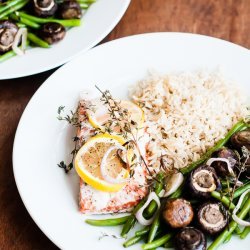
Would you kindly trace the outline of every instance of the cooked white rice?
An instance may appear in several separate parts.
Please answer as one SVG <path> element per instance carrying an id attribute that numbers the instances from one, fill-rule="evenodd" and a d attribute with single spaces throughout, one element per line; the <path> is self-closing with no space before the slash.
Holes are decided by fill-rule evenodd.
<path id="1" fill-rule="evenodd" d="M 146 126 L 151 138 L 148 149 L 150 166 L 159 168 L 159 159 L 164 154 L 165 164 L 177 168 L 181 168 L 196 160 L 219 140 L 224 137 L 228 130 L 238 121 L 246 116 L 247 112 L 245 98 L 238 88 L 233 84 L 225 80 L 219 72 L 214 73 L 198 72 L 193 73 L 175 73 L 162 76 L 156 75 L 152 75 L 136 84 L 131 90 L 131 98 L 142 106 L 145 113 Z"/>

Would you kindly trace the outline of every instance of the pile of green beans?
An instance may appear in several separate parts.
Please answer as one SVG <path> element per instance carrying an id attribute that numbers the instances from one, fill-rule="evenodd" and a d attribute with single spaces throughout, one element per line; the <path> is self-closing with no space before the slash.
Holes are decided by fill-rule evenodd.
<path id="1" fill-rule="evenodd" d="M 6 17 L 10 14 L 18 10 L 23 8 L 29 1 L 30 0 L 12 0 L 14 1 L 9 1 L 5 4 L 1 4 L 0 7 L 0 20 L 5 18 Z"/>
<path id="2" fill-rule="evenodd" d="M 0 4 L 0 20 L 11 20 L 15 22 L 19 28 L 28 28 L 28 34 L 27 38 L 30 44 L 43 48 L 50 48 L 49 44 L 38 36 L 36 35 L 36 31 L 40 29 L 41 25 L 50 22 L 55 22 L 60 24 L 66 27 L 73 27 L 81 25 L 81 19 L 69 19 L 45 18 L 37 17 L 25 12 L 26 5 L 32 0 L 10 0 Z M 15 56 L 16 55 L 14 51 L 8 51 L 1 55 L 0 56 L 0 63 L 5 61 Z M 97 0 L 78 0 L 80 7 L 85 11 L 90 5 Z"/>
<path id="3" fill-rule="evenodd" d="M 31 15 L 21 11 L 15 11 L 16 15 L 21 18 L 25 18 L 25 19 L 30 21 L 31 22 L 39 24 L 44 24 L 50 22 L 55 22 L 60 24 L 66 27 L 70 27 L 79 26 L 81 25 L 81 20 L 79 19 L 71 19 L 67 20 L 63 19 L 47 18 L 42 18 Z"/>
<path id="4" fill-rule="evenodd" d="M 162 232 L 160 218 L 160 210 L 156 214 L 157 208 L 157 204 L 153 200 L 145 210 L 144 217 L 149 218 L 155 214 L 155 216 L 152 224 L 141 229 L 135 232 L 134 236 L 126 241 L 123 245 L 125 247 L 131 246 L 144 239 L 147 242 L 141 246 L 145 250 L 150 249 L 155 249 L 161 246 L 169 247 L 173 246 L 173 233 L 171 232 L 157 238 L 160 234 Z M 225 137 L 219 141 L 216 145 L 205 153 L 201 159 L 182 169 L 181 171 L 185 176 L 208 159 L 216 151 L 223 147 L 234 133 L 249 127 L 249 125 L 243 121 L 240 121 L 232 127 L 232 128 Z M 215 240 L 209 247 L 208 250 L 215 250 L 220 244 L 228 242 L 230 240 L 231 236 L 234 231 L 243 239 L 250 233 L 250 227 L 246 227 L 242 232 L 235 221 L 231 221 L 228 226 Z M 144 198 L 136 207 L 130 216 L 119 218 L 122 222 L 122 223 L 117 222 L 116 225 L 124 224 L 121 235 L 126 237 L 131 228 L 135 225 L 136 222 L 135 213 L 146 203 Z M 225 195 L 221 195 L 218 191 L 212 191 L 211 196 L 221 202 L 232 211 L 235 207 L 235 202 L 230 202 L 230 198 Z M 250 197 L 246 196 L 242 204 L 240 212 L 236 215 L 243 220 L 250 211 Z M 243 194 L 246 190 L 250 189 L 250 183 L 246 182 L 243 186 L 235 190 L 233 197 L 233 201 Z M 158 174 L 157 179 L 161 181 L 156 182 L 154 190 L 157 195 L 158 195 L 164 187 L 163 183 L 164 175 L 160 176 Z M 168 198 L 177 198 L 182 197 L 184 190 L 184 183 Z M 95 225 L 99 224 L 95 220 Z"/>

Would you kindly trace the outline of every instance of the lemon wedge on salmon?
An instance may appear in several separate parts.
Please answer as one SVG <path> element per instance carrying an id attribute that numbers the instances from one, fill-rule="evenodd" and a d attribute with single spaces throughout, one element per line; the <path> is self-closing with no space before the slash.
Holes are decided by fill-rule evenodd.
<path id="1" fill-rule="evenodd" d="M 126 180 L 129 176 L 129 172 L 124 167 L 124 163 L 121 159 L 117 153 L 117 148 L 122 148 L 122 145 L 126 142 L 123 137 L 114 135 L 106 134 L 99 134 L 89 139 L 79 150 L 75 158 L 74 162 L 75 168 L 80 178 L 95 189 L 106 192 L 117 192 L 126 184 Z M 101 164 L 110 179 L 117 180 L 117 182 L 109 182 L 104 176 L 101 168 Z M 129 162 L 132 157 L 131 151 L 126 152 L 126 157 Z M 104 155 L 105 157 L 105 163 L 103 163 Z M 108 150 L 110 153 L 107 154 Z"/>
<path id="2" fill-rule="evenodd" d="M 101 131 L 105 131 L 105 124 L 110 121 L 112 120 L 108 106 L 103 104 L 101 101 L 97 100 L 93 103 L 94 108 L 87 111 L 87 115 L 90 123 L 94 128 L 97 128 L 101 130 Z M 134 103 L 130 101 L 122 100 L 123 101 L 118 101 L 118 104 L 121 109 L 122 110 L 127 112 L 126 117 L 126 121 L 127 123 L 129 119 L 129 121 L 132 125 L 132 127 L 141 128 L 143 124 L 144 120 L 144 113 L 142 109 L 137 105 Z M 125 122 L 125 121 L 121 120 L 124 118 L 121 115 L 120 117 L 117 111 L 117 116 L 121 119 L 120 124 L 122 127 Z M 114 132 L 120 132 L 118 128 L 116 127 L 113 128 Z M 113 124 L 115 124 L 116 120 L 115 121 L 114 119 Z"/>

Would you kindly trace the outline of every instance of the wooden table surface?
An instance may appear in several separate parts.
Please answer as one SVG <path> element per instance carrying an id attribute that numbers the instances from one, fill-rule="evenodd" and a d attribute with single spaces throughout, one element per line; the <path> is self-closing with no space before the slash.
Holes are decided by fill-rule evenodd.
<path id="1" fill-rule="evenodd" d="M 231 41 L 246 47 L 250 49 L 250 0 L 146 0 L 132 0 L 130 5 L 125 15 L 113 31 L 102 41 L 105 42 L 118 38 L 140 33 L 161 31 L 189 32 L 209 35 Z M 44 73 L 28 77 L 17 79 L 0 81 L 0 250 L 11 249 L 30 249 L 34 250 L 43 249 L 58 249 L 41 231 L 32 220 L 25 208 L 18 193 L 14 179 L 12 168 L 12 150 L 14 137 L 17 125 L 24 109 L 30 99 L 37 89 L 55 70 L 52 70 Z"/>

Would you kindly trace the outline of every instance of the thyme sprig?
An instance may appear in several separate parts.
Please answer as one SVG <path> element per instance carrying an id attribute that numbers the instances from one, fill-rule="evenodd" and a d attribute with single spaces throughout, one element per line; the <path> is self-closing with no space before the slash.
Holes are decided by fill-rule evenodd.
<path id="1" fill-rule="evenodd" d="M 57 116 L 58 114 L 57 119 L 60 121 L 65 121 L 69 123 L 71 125 L 76 126 L 74 127 L 79 127 L 80 125 L 78 120 L 78 116 L 77 112 L 73 112 L 71 109 L 70 114 L 63 115 L 65 107 L 66 106 L 59 106 L 57 112 Z"/>
<path id="2" fill-rule="evenodd" d="M 239 179 L 242 173 L 245 172 L 248 166 L 247 163 L 250 156 L 250 153 L 248 149 L 244 146 L 241 149 L 241 154 L 238 153 L 238 151 L 235 151 L 237 158 L 236 168 L 237 168 L 239 172 L 238 173 L 235 178 L 228 180 L 230 179 L 225 180 L 227 181 L 227 188 L 230 202 L 228 207 L 230 208 L 230 207 L 233 202 L 234 194 L 236 189 L 238 185 Z M 229 208 L 227 211 L 227 216 L 231 215 L 230 214 Z M 230 183 L 232 183 L 233 181 L 233 185 L 230 189 Z"/>
<path id="3" fill-rule="evenodd" d="M 133 148 L 138 152 L 139 156 L 139 163 L 143 163 L 147 170 L 151 178 L 156 180 L 158 183 L 158 180 L 154 177 L 155 175 L 150 169 L 146 161 L 141 152 L 138 142 L 138 133 L 139 129 L 137 122 L 132 120 L 127 109 L 121 107 L 120 102 L 114 99 L 111 94 L 109 90 L 102 91 L 98 86 L 95 86 L 101 94 L 100 100 L 108 107 L 108 112 L 111 119 L 106 122 L 104 126 L 106 133 L 112 133 L 115 128 L 118 129 L 118 134 L 122 135 L 125 139 L 129 139 L 125 145 L 128 148 Z M 132 165 L 134 166 L 130 166 L 130 176 L 133 176 L 134 172 L 134 168 L 136 164 Z M 134 154 L 133 158 L 136 158 L 136 154 Z"/>
<path id="4" fill-rule="evenodd" d="M 106 237 L 111 237 L 115 239 L 123 239 L 123 237 L 112 234 L 105 232 L 101 232 L 101 234 L 98 239 L 99 240 L 100 240 Z"/>
<path id="5" fill-rule="evenodd" d="M 80 124 L 78 120 L 78 116 L 77 112 L 70 111 L 70 114 L 65 115 L 63 114 L 64 112 L 65 106 L 59 106 L 57 112 L 57 119 L 60 121 L 65 121 L 69 124 L 75 127 L 80 127 Z M 67 173 L 73 168 L 73 163 L 75 156 L 77 153 L 79 149 L 79 145 L 78 140 L 79 142 L 80 138 L 76 136 L 75 136 L 72 138 L 74 143 L 74 147 L 70 154 L 72 155 L 71 160 L 69 164 L 67 164 L 63 161 L 62 161 L 56 165 L 64 170 L 66 174 Z"/>

